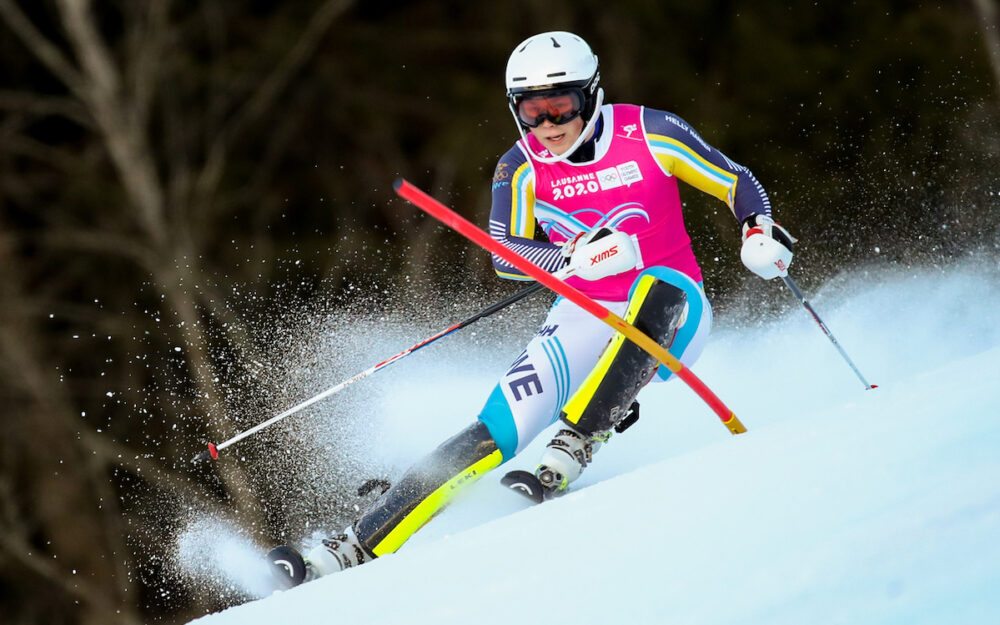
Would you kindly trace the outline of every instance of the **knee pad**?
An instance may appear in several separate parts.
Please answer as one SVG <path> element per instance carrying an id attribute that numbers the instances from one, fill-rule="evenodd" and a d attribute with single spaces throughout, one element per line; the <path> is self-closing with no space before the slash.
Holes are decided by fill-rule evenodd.
<path id="1" fill-rule="evenodd" d="M 617 332 L 599 359 L 597 364 L 564 407 L 561 416 L 562 420 L 585 435 L 609 430 L 625 417 L 638 392 L 654 375 L 659 364 L 655 358 Z M 627 321 L 669 350 L 684 311 L 687 299 L 684 290 L 645 273 L 637 280 L 625 317 Z"/>

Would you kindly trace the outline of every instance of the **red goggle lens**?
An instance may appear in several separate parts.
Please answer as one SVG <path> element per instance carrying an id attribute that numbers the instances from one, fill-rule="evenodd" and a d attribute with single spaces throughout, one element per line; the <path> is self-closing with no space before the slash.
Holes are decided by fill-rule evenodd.
<path id="1" fill-rule="evenodd" d="M 538 126 L 547 119 L 558 125 L 570 122 L 581 114 L 584 102 L 582 91 L 578 89 L 573 89 L 528 96 L 517 101 L 516 109 L 519 118 L 526 126 L 534 128 Z"/>

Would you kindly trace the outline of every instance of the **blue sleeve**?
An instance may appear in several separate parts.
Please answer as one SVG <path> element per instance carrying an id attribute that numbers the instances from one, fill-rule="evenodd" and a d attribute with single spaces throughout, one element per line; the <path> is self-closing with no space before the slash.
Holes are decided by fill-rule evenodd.
<path id="1" fill-rule="evenodd" d="M 737 220 L 741 222 L 752 213 L 771 215 L 770 201 L 762 186 L 749 169 L 735 162 L 703 140 L 697 132 L 681 118 L 671 113 L 648 108 L 643 111 L 643 122 L 651 152 L 666 172 L 727 203 Z"/>
<path id="2" fill-rule="evenodd" d="M 564 265 L 559 246 L 546 240 L 535 240 L 536 222 L 533 215 L 534 205 L 534 176 L 531 166 L 523 153 L 516 145 L 499 160 L 494 173 L 492 188 L 492 201 L 489 225 L 489 231 L 492 238 L 552 274 Z M 494 269 L 500 277 L 517 280 L 532 280 L 530 277 L 497 256 L 493 255 Z"/>

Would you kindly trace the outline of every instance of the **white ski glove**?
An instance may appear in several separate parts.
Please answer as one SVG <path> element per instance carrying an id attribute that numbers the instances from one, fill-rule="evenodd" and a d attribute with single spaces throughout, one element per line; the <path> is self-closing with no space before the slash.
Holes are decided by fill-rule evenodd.
<path id="1" fill-rule="evenodd" d="M 568 265 L 575 249 L 578 243 L 585 237 L 591 234 L 591 232 L 580 232 L 573 238 L 561 244 L 561 254 L 565 265 Z"/>
<path id="2" fill-rule="evenodd" d="M 765 280 L 786 276 L 788 268 L 793 258 L 793 245 L 797 240 L 790 235 L 787 230 L 775 222 L 770 216 L 753 214 L 742 223 L 743 241 L 741 252 L 741 260 L 748 269 Z"/>
<path id="3" fill-rule="evenodd" d="M 569 268 L 572 274 L 589 281 L 593 281 L 634 269 L 638 264 L 638 252 L 631 236 L 623 232 L 610 227 L 599 227 L 572 240 L 566 244 L 572 244 L 573 248 L 569 254 Z"/>

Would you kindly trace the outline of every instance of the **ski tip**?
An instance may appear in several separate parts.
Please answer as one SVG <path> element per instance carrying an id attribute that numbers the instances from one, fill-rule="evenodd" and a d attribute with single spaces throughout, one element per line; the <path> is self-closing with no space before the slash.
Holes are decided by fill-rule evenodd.
<path id="1" fill-rule="evenodd" d="M 534 474 L 520 470 L 515 470 L 507 473 L 501 480 L 502 485 L 526 497 L 535 503 L 542 503 L 545 498 L 545 489 Z"/>
<path id="2" fill-rule="evenodd" d="M 273 549 L 267 554 L 266 559 L 270 564 L 273 578 L 281 590 L 287 590 L 304 582 L 307 574 L 307 567 L 301 554 L 293 548 L 286 546 L 280 546 Z"/>
<path id="3" fill-rule="evenodd" d="M 400 177 L 400 178 L 395 179 L 394 183 L 393 184 L 394 191 L 398 192 L 404 183 L 404 179 Z"/>
<path id="4" fill-rule="evenodd" d="M 208 443 L 208 448 L 204 450 L 195 456 L 192 460 L 193 463 L 198 463 L 209 459 L 213 459 L 213 460 L 218 458 L 218 450 L 216 446 L 212 443 Z"/>
<path id="5" fill-rule="evenodd" d="M 869 384 L 867 388 L 867 390 L 870 390 L 879 388 L 879 386 L 874 384 Z"/>

